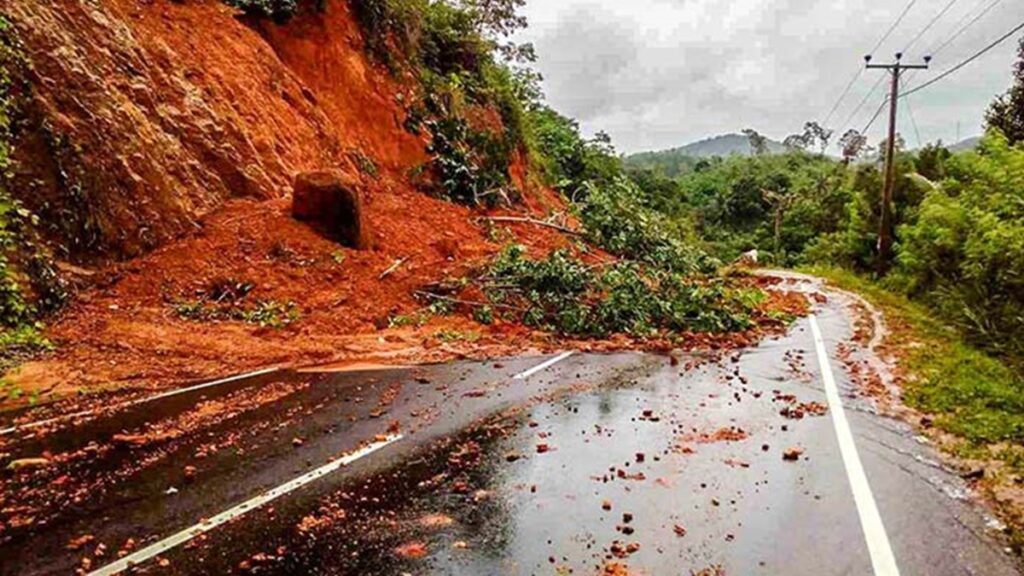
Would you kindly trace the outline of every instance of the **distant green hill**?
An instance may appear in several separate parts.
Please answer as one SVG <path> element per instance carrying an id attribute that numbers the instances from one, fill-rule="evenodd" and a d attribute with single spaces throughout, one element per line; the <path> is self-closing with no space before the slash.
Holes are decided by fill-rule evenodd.
<path id="1" fill-rule="evenodd" d="M 981 141 L 981 136 L 966 139 L 960 142 L 948 146 L 948 149 L 952 152 L 961 152 L 975 149 Z"/>
<path id="2" fill-rule="evenodd" d="M 645 152 L 627 156 L 625 160 L 627 167 L 638 169 L 653 169 L 669 177 L 674 177 L 692 170 L 699 161 L 716 157 L 726 157 L 734 155 L 749 156 L 752 152 L 748 138 L 741 134 L 727 134 L 706 139 L 677 148 L 661 151 Z M 785 147 L 779 142 L 768 140 L 768 149 L 771 154 L 785 152 Z"/>

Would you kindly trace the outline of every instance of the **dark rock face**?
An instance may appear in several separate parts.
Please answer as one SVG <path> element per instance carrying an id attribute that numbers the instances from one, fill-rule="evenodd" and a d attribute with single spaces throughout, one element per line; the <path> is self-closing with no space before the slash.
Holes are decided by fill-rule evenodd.
<path id="1" fill-rule="evenodd" d="M 293 216 L 297 219 L 309 222 L 324 234 L 347 247 L 363 250 L 370 248 L 368 224 L 362 209 L 359 182 L 339 172 L 330 171 L 303 172 L 295 177 L 293 197 Z"/>

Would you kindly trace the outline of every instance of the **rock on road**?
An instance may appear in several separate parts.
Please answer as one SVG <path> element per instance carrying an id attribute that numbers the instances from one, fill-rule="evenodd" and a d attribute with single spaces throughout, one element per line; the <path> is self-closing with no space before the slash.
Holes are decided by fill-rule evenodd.
<path id="1" fill-rule="evenodd" d="M 871 360 L 856 326 L 851 300 L 833 292 L 785 334 L 749 349 L 676 358 L 628 353 L 609 355 L 570 354 L 343 373 L 280 371 L 138 403 L 112 396 L 100 411 L 0 435 L 0 575 L 148 573 L 153 574 L 565 574 L 1008 575 L 1021 573 L 966 485 L 909 426 L 879 414 L 849 367 Z M 834 376 L 835 394 L 830 399 L 823 368 Z M 813 337 L 812 321 L 820 328 L 823 360 Z M 791 280 L 809 291 L 820 287 L 805 280 Z"/>

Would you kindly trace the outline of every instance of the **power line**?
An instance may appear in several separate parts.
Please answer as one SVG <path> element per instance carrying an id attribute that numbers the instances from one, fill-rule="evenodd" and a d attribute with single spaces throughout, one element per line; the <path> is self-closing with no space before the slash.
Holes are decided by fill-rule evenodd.
<path id="1" fill-rule="evenodd" d="M 865 135 L 870 128 L 874 123 L 880 115 L 889 101 L 889 97 L 885 97 L 874 114 L 864 128 L 860 133 L 861 135 Z M 884 76 L 881 77 L 884 79 Z"/>
<path id="2" fill-rule="evenodd" d="M 869 53 L 875 53 L 881 46 L 891 35 L 916 3 L 918 0 L 910 0 L 901 14 Z"/>
<path id="3" fill-rule="evenodd" d="M 955 5 L 958 0 L 950 0 L 942 10 L 934 17 L 928 23 L 906 46 L 903 52 L 905 53 L 923 36 Z"/>
<path id="4" fill-rule="evenodd" d="M 953 34 L 945 41 L 934 50 L 930 51 L 931 55 L 934 56 L 940 53 L 967 30 L 976 23 L 996 6 L 1002 2 L 1002 0 L 993 0 L 988 6 Z"/>
<path id="5" fill-rule="evenodd" d="M 907 113 L 911 121 L 912 126 L 914 130 L 917 146 L 919 148 L 921 148 L 922 144 L 921 134 L 910 104 L 910 100 L 906 99 L 904 102 L 906 106 Z"/>
<path id="6" fill-rule="evenodd" d="M 840 96 L 831 108 L 825 118 L 823 124 L 827 125 L 829 121 L 835 113 L 843 101 L 849 93 L 856 82 L 862 74 L 864 69 L 860 66 L 855 74 L 851 79 Z"/>
<path id="7" fill-rule="evenodd" d="M 972 17 L 976 17 L 976 11 L 988 2 L 987 0 L 976 0 L 972 6 L 965 11 L 955 23 L 948 30 L 951 36 L 956 36 L 962 27 L 966 27 L 965 25 Z M 933 56 L 939 44 L 945 44 L 951 40 L 947 38 L 934 42 L 927 48 L 926 53 Z M 995 0 L 997 3 L 999 0 Z"/>
<path id="8" fill-rule="evenodd" d="M 909 49 L 946 13 L 953 7 L 957 0 L 952 0 L 911 40 L 911 41 L 906 47 L 903 52 L 909 52 Z M 981 5 L 985 0 L 981 0 L 974 6 L 957 22 L 956 27 L 963 23 L 970 15 L 973 10 Z M 929 56 L 934 56 L 936 51 L 929 49 L 924 52 Z M 913 70 L 907 80 L 913 79 L 919 71 Z M 1002 0 L 994 0 L 997 3 Z"/>
<path id="9" fill-rule="evenodd" d="M 932 79 L 909 90 L 903 93 L 899 98 L 903 98 L 926 88 L 936 83 L 958 71 L 1002 43 L 1009 38 L 1024 28 L 1024 21 L 1001 37 L 970 57 Z"/>
<path id="10" fill-rule="evenodd" d="M 880 76 L 870 90 L 864 97 L 842 125 L 845 126 L 849 126 L 859 112 L 864 106 L 874 95 L 884 81 L 884 76 Z"/>
<path id="11" fill-rule="evenodd" d="M 864 71 L 863 67 L 858 67 L 858 69 L 841 94 L 829 111 L 823 123 L 827 125 L 829 121 L 835 113 L 841 104 L 849 94 L 851 90 Z M 889 38 L 906 16 L 918 0 L 910 0 L 898 17 L 872 49 L 869 53 L 873 53 L 877 51 L 885 41 Z"/>

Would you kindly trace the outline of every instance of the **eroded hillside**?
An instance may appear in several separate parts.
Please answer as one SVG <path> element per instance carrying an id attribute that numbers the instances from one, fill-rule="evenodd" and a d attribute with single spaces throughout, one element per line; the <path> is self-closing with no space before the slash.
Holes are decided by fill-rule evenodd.
<path id="1" fill-rule="evenodd" d="M 243 21 L 235 10 L 215 0 L 186 2 L 118 0 L 103 2 L 11 0 L 4 7 L 22 41 L 31 67 L 31 121 L 19 154 L 22 168 L 14 192 L 52 227 L 51 231 L 70 255 L 85 258 L 101 254 L 135 255 L 195 228 L 198 221 L 229 198 L 272 199 L 288 195 L 294 173 L 329 166 L 358 173 L 357 158 L 375 162 L 386 176 L 401 174 L 424 159 L 423 141 L 401 129 L 405 111 L 397 102 L 404 87 L 369 63 L 361 46 L 363 40 L 346 3 L 334 2 L 325 13 L 304 15 L 283 29 L 269 22 Z"/>
<path id="2" fill-rule="evenodd" d="M 246 17 L 217 1 L 144 3 L 117 0 L 110 2 L 6 2 L 4 7 L 22 41 L 30 72 L 29 116 L 17 140 L 18 173 L 11 191 L 40 218 L 59 258 L 86 263 L 78 278 L 89 286 L 52 330 L 53 339 L 75 345 L 39 367 L 53 383 L 81 376 L 93 382 L 204 374 L 203 355 L 214 361 L 210 369 L 309 358 L 331 358 L 346 348 L 337 341 L 386 323 L 389 311 L 415 306 L 411 288 L 442 277 L 448 268 L 498 249 L 470 219 L 471 210 L 418 193 L 406 175 L 427 160 L 425 139 L 404 129 L 405 107 L 413 89 L 367 56 L 361 31 L 346 2 L 332 2 L 323 13 L 304 13 L 283 26 Z M 362 181 L 375 250 L 365 253 L 341 248 L 289 217 L 288 197 L 295 173 L 326 168 L 340 170 Z M 253 284 L 251 297 L 295 307 L 303 317 L 303 333 L 328 337 L 305 342 L 294 332 L 191 322 L 176 316 L 173 306 L 191 300 L 217 280 Z M 114 267 L 89 269 L 91 263 L 138 255 L 159 247 L 156 252 Z M 400 258 L 404 264 L 381 283 L 378 276 Z M 151 352 L 164 359 L 156 363 L 136 361 Z M 22 378 L 38 373 L 29 365 Z"/>
<path id="3" fill-rule="evenodd" d="M 216 0 L 3 1 L 10 82 L 12 177 L 6 186 L 19 213 L 32 214 L 12 252 L 14 277 L 31 276 L 36 297 L 54 286 L 65 302 L 44 318 L 47 351 L 7 374 L 8 386 L 37 398 L 110 384 L 152 386 L 268 365 L 439 359 L 464 354 L 493 354 L 560 345 L 558 336 L 587 338 L 589 347 L 620 347 L 640 338 L 660 348 L 709 339 L 704 333 L 725 332 L 725 339 L 749 339 L 762 321 L 778 324 L 779 316 L 766 309 L 800 310 L 803 301 L 735 289 L 714 279 L 687 281 L 688 275 L 712 269 L 705 258 L 679 242 L 642 207 L 607 144 L 582 140 L 574 123 L 540 104 L 530 81 L 500 62 L 470 11 L 425 3 L 402 14 L 384 0 L 373 5 L 386 13 L 358 13 L 359 4 L 340 1 L 304 4 L 290 18 L 278 20 L 240 11 Z M 348 249 L 292 217 L 290 197 L 296 174 L 331 169 L 353 184 L 363 207 L 371 249 Z M 565 197 L 589 197 L 589 223 Z M 33 238 L 31 259 L 18 247 L 24 238 Z"/>

